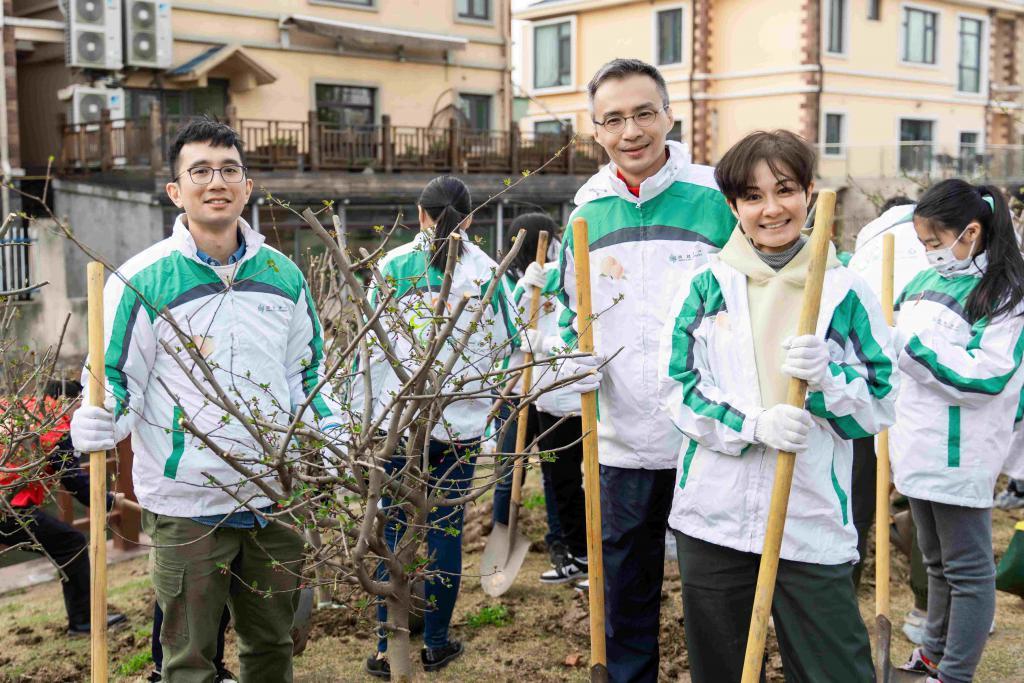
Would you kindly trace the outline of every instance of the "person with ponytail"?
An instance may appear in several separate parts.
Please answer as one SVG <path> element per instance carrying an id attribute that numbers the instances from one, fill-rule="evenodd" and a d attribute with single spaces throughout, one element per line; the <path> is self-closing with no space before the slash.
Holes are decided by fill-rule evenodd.
<path id="1" fill-rule="evenodd" d="M 381 318 L 398 357 L 414 366 L 429 341 L 450 247 L 459 250 L 445 304 L 449 315 L 464 299 L 469 299 L 435 365 L 445 365 L 455 353 L 458 357 L 441 386 L 428 389 L 448 397 L 426 445 L 430 471 L 427 485 L 453 499 L 464 495 L 472 482 L 476 457 L 485 433 L 493 398 L 488 393 L 486 375 L 519 344 L 508 279 L 502 277 L 486 300 L 498 265 L 466 236 L 472 221 L 471 193 L 460 179 L 445 175 L 431 181 L 423 190 L 418 201 L 419 234 L 410 243 L 388 251 L 377 266 L 393 291 L 393 300 Z M 449 627 L 459 590 L 462 567 L 462 530 L 465 512 L 461 506 L 438 506 L 428 513 L 426 536 L 427 569 L 438 576 L 425 584 L 424 646 L 420 656 L 425 671 L 438 671 L 463 653 L 463 644 L 449 637 Z M 401 391 L 403 384 L 377 344 L 370 344 L 369 366 L 372 418 L 377 421 Z M 386 631 L 387 611 L 382 599 L 378 604 L 380 626 L 377 652 L 366 660 L 366 671 L 375 677 L 390 678 Z M 381 499 L 381 513 L 385 518 L 385 540 L 394 549 L 407 531 L 403 508 L 386 496 Z M 355 373 L 349 403 L 355 413 L 366 403 L 363 372 Z M 408 456 L 404 440 L 413 436 L 411 432 L 403 436 L 398 452 L 383 468 L 389 473 L 402 469 Z M 369 296 L 371 305 L 376 305 L 382 293 L 374 285 Z M 377 576 L 385 581 L 388 573 L 382 562 Z M 469 332 L 467 344 L 456 349 L 455 343 Z M 403 410 L 407 403 L 401 400 L 393 410 Z M 455 232 L 462 238 L 456 241 L 448 239 Z M 391 425 L 390 417 L 379 424 Z"/>
<path id="2" fill-rule="evenodd" d="M 891 437 L 894 484 L 909 500 L 928 577 L 928 613 L 923 644 L 914 649 L 904 669 L 924 673 L 930 683 L 966 683 L 972 680 L 986 642 L 995 611 L 995 569 L 992 552 L 992 490 L 1006 458 L 1024 380 L 1021 360 L 1024 355 L 1024 265 L 1006 202 L 998 189 L 949 178 L 927 189 L 914 210 L 913 224 L 930 266 L 912 279 L 897 299 L 897 334 L 902 380 Z"/>
<path id="3" fill-rule="evenodd" d="M 588 572 L 584 502 L 582 483 L 582 429 L 579 392 L 567 387 L 546 390 L 528 410 L 527 444 L 537 438 L 539 451 L 552 453 L 552 457 L 542 458 L 541 465 L 548 529 L 545 538 L 552 566 L 538 577 L 543 584 L 562 584 L 585 578 Z M 526 350 L 532 352 L 536 362 L 555 355 L 565 344 L 558 335 L 558 319 L 561 311 L 557 296 L 559 275 L 557 255 L 560 247 L 557 237 L 560 228 L 547 213 L 535 212 L 517 216 L 512 222 L 509 240 L 509 249 L 524 229 L 522 245 L 508 271 L 517 280 L 513 295 L 522 327 L 527 326 L 530 300 L 533 287 L 540 288 L 541 302 L 536 330 L 526 330 L 527 341 L 511 360 L 511 367 L 523 365 Z M 511 475 L 499 481 L 494 494 L 493 522 L 507 524 L 511 491 Z M 533 387 L 550 386 L 559 378 L 558 368 L 539 364 L 534 370 Z M 512 424 L 508 425 L 498 451 L 504 454 L 515 453 L 515 406 L 511 405 Z M 542 267 L 535 262 L 540 231 L 547 231 L 551 237 L 546 265 Z M 520 387 L 513 394 L 522 395 Z"/>

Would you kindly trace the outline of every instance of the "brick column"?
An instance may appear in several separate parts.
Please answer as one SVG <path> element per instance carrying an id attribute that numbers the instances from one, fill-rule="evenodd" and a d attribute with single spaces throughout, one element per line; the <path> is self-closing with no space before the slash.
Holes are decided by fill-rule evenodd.
<path id="1" fill-rule="evenodd" d="M 711 131 L 711 108 L 709 100 L 696 98 L 700 95 L 706 94 L 710 88 L 710 80 L 693 80 L 690 84 L 693 101 L 690 144 L 694 162 L 706 164 L 711 163 L 712 146 Z M 694 18 L 693 53 L 693 69 L 696 74 L 708 74 L 711 70 L 710 50 L 712 29 L 711 24 L 711 0 L 694 0 L 693 6 Z"/>

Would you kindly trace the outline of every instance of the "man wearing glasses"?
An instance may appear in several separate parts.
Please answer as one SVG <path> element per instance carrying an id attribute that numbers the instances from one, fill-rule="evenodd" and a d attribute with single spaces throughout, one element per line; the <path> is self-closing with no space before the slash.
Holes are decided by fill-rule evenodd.
<path id="1" fill-rule="evenodd" d="M 86 452 L 106 450 L 131 434 L 135 491 L 144 510 L 143 524 L 154 545 L 152 577 L 163 620 L 160 639 L 163 651 L 162 680 L 176 682 L 224 680 L 213 661 L 225 603 L 229 603 L 238 639 L 242 681 L 292 681 L 292 626 L 303 547 L 302 538 L 272 518 L 275 503 L 214 451 L 210 444 L 232 455 L 241 466 L 273 487 L 267 456 L 243 424 L 226 412 L 209 404 L 196 384 L 207 384 L 183 346 L 188 345 L 204 357 L 216 381 L 241 413 L 286 426 L 322 378 L 323 347 L 320 326 L 304 276 L 294 263 L 272 247 L 240 217 L 254 186 L 244 167 L 242 141 L 231 127 L 206 119 L 195 119 L 180 131 L 168 151 L 172 180 L 165 186 L 169 199 L 184 212 L 176 218 L 171 236 L 130 259 L 109 278 L 104 289 L 107 387 L 106 408 L 82 407 L 72 420 L 71 431 L 75 449 Z M 338 424 L 336 405 L 328 394 L 313 397 L 301 421 L 325 432 Z M 206 445 L 183 427 L 186 420 L 208 437 Z"/>
<path id="2" fill-rule="evenodd" d="M 702 265 L 725 244 L 737 221 L 715 183 L 712 168 L 693 164 L 686 145 L 665 139 L 674 122 L 665 81 L 656 68 L 636 59 L 616 59 L 600 68 L 587 87 L 595 138 L 611 158 L 576 194 L 574 215 L 588 220 L 595 334 L 598 359 L 620 352 L 601 371 L 598 426 L 608 668 L 612 681 L 657 681 L 659 670 L 658 636 L 666 531 L 682 437 L 658 405 L 658 345 L 671 294 L 684 274 Z M 574 346 L 578 329 L 572 231 L 567 229 L 561 255 L 561 298 L 566 307 L 560 322 L 563 339 Z"/>

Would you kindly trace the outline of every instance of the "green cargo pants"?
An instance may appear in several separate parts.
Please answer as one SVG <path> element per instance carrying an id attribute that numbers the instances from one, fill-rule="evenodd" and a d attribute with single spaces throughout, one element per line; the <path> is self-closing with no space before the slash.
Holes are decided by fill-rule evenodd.
<path id="1" fill-rule="evenodd" d="M 144 511 L 143 528 L 152 540 L 154 551 L 152 578 L 157 600 L 164 614 L 160 640 L 164 653 L 162 680 L 171 683 L 208 683 L 214 680 L 215 670 L 213 663 L 220 620 L 225 602 L 229 606 L 238 640 L 241 679 L 247 683 L 290 683 L 292 679 L 292 642 L 290 632 L 298 599 L 298 574 L 301 563 L 303 542 L 300 536 L 278 523 L 255 529 L 216 528 L 184 518 L 159 515 Z"/>

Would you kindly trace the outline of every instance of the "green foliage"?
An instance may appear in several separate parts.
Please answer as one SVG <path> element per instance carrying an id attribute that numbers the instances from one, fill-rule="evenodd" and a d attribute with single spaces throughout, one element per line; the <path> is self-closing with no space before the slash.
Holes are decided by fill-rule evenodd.
<path id="1" fill-rule="evenodd" d="M 545 505 L 545 499 L 543 493 L 539 492 L 536 492 L 522 499 L 522 504 L 525 509 L 530 510 L 542 509 Z"/>
<path id="2" fill-rule="evenodd" d="M 495 605 L 486 605 L 482 607 L 476 612 L 470 615 L 467 620 L 467 625 L 473 628 L 479 628 L 487 626 L 505 626 L 511 622 L 512 616 L 504 605 L 499 604 Z"/>
<path id="3" fill-rule="evenodd" d="M 147 665 L 153 661 L 151 653 L 147 650 L 138 652 L 132 655 L 115 670 L 118 675 L 127 676 L 133 675 L 139 673 L 145 669 Z"/>

